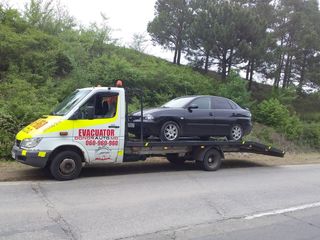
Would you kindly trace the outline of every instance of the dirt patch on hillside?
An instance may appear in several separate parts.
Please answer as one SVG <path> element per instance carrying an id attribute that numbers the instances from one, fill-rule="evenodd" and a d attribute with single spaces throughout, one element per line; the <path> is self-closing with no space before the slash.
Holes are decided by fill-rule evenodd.
<path id="1" fill-rule="evenodd" d="M 225 155 L 225 160 L 223 163 L 222 168 L 241 168 L 254 167 L 269 166 L 286 165 L 309 164 L 316 164 L 320 163 L 320 153 L 307 153 L 293 154 L 287 153 L 284 158 L 280 158 L 246 153 L 229 153 Z M 147 160 L 147 162 L 139 162 L 111 165 L 104 167 L 94 167 L 84 170 L 82 176 L 86 177 L 95 176 L 102 176 L 124 174 L 144 173 L 168 171 L 187 170 L 197 170 L 192 163 L 185 164 L 187 166 L 177 168 L 177 167 L 171 165 L 165 158 L 155 157 Z M 0 181 L 22 181 L 47 180 L 51 178 L 41 169 L 28 166 L 12 161 L 0 161 Z"/>

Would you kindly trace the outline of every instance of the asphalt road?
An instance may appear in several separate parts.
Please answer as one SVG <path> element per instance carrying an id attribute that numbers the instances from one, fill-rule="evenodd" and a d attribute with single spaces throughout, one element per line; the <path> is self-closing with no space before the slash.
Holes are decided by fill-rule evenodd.
<path id="1" fill-rule="evenodd" d="M 206 172 L 187 166 L 182 169 L 175 169 L 167 164 L 152 166 L 141 166 L 109 167 L 101 169 L 85 169 L 81 178 L 73 181 L 63 182 L 44 180 L 0 183 L 0 239 L 42 239 L 189 239 L 262 239 L 320 239 L 320 165 L 309 165 L 270 167 L 226 166 L 218 172 Z"/>

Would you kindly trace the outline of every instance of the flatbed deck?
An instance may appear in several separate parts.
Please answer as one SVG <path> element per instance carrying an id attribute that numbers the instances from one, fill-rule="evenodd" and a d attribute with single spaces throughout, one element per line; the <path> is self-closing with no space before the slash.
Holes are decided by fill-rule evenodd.
<path id="1" fill-rule="evenodd" d="M 170 142 L 164 142 L 155 140 L 147 141 L 131 140 L 127 140 L 125 146 L 125 153 L 130 154 L 144 154 L 155 155 L 173 153 L 182 153 L 191 152 L 195 148 L 202 148 L 213 147 L 218 149 L 222 152 L 245 152 L 272 156 L 279 157 L 284 157 L 285 153 L 284 151 L 273 147 L 256 142 L 252 141 L 222 141 L 210 140 L 206 141 L 196 140 L 185 140 Z"/>

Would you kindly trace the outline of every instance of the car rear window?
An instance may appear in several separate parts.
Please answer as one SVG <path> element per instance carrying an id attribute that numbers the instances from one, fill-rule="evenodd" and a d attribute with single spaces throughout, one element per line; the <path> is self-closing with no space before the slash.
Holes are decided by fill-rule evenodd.
<path id="1" fill-rule="evenodd" d="M 223 99 L 215 98 L 213 100 L 213 108 L 216 109 L 233 109 L 232 105 L 231 105 L 227 99 Z"/>
<path id="2" fill-rule="evenodd" d="M 229 102 L 231 105 L 233 109 L 238 109 L 239 107 L 236 103 L 231 100 L 229 100 Z"/>

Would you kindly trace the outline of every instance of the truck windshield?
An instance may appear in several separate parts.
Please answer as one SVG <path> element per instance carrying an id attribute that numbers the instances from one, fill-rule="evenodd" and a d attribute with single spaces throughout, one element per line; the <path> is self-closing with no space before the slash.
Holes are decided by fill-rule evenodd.
<path id="1" fill-rule="evenodd" d="M 177 98 L 170 101 L 163 105 L 162 107 L 167 108 L 182 108 L 186 106 L 193 98 L 194 100 L 194 97 L 183 97 L 181 98 Z"/>
<path id="2" fill-rule="evenodd" d="M 86 96 L 88 95 L 91 90 L 77 90 L 75 91 L 67 97 L 59 104 L 58 105 L 52 113 L 52 115 L 61 116 L 65 115 Z"/>

